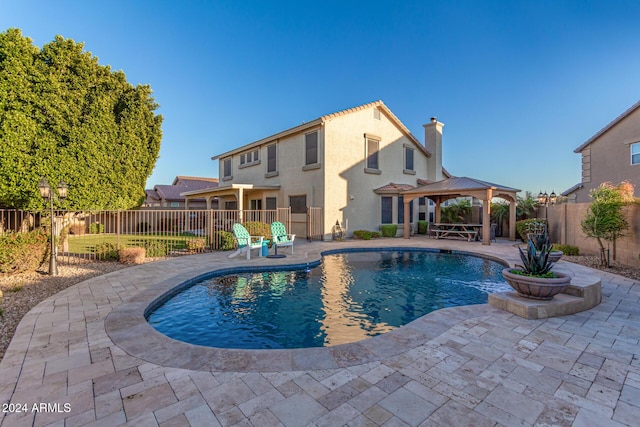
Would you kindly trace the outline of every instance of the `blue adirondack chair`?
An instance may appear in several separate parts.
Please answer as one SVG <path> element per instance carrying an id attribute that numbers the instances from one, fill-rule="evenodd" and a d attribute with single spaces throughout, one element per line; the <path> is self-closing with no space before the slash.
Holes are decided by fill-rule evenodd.
<path id="1" fill-rule="evenodd" d="M 230 258 L 234 257 L 244 252 L 246 252 L 247 259 L 250 259 L 250 255 L 251 249 L 258 249 L 259 256 L 262 256 L 263 236 L 250 236 L 246 228 L 242 224 L 236 223 L 233 226 L 233 232 L 237 243 L 238 249 L 228 256 Z"/>
<path id="2" fill-rule="evenodd" d="M 284 224 L 280 222 L 276 221 L 276 222 L 271 223 L 271 231 L 273 243 L 277 248 L 282 247 L 291 246 L 291 254 L 293 254 L 293 243 L 295 238 L 295 234 L 287 234 Z"/>

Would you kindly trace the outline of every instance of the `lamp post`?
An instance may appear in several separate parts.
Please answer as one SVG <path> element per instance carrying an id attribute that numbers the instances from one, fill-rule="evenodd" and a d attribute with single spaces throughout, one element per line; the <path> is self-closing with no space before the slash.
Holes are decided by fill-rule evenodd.
<path id="1" fill-rule="evenodd" d="M 50 206 L 51 236 L 50 258 L 49 269 L 49 274 L 53 276 L 58 276 L 58 271 L 56 261 L 57 252 L 55 242 L 55 230 L 54 207 L 54 198 L 58 198 L 61 202 L 66 199 L 67 195 L 68 186 L 61 180 L 57 187 L 57 197 L 49 185 L 45 177 L 42 177 L 38 185 L 40 193 L 44 200 L 50 202 Z"/>
<path id="2" fill-rule="evenodd" d="M 557 200 L 557 196 L 553 190 L 550 195 L 545 191 L 544 193 L 540 192 L 537 197 L 539 205 L 545 207 L 545 227 L 548 227 L 548 206 L 555 204 Z"/>

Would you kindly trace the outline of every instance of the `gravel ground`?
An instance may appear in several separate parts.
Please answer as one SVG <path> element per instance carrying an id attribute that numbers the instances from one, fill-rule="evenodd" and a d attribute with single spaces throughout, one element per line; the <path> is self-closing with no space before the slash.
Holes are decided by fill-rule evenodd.
<path id="1" fill-rule="evenodd" d="M 59 275 L 54 277 L 48 275 L 46 267 L 38 271 L 0 278 L 0 289 L 3 295 L 0 305 L 0 360 L 3 357 L 18 324 L 22 318 L 31 308 L 52 295 L 66 288 L 89 278 L 128 267 L 127 265 L 115 262 L 88 262 L 80 264 L 64 265 L 58 265 Z M 600 265 L 598 256 L 562 256 L 564 260 L 599 269 L 640 281 L 640 268 L 620 265 L 614 262 L 610 268 L 605 268 Z"/>

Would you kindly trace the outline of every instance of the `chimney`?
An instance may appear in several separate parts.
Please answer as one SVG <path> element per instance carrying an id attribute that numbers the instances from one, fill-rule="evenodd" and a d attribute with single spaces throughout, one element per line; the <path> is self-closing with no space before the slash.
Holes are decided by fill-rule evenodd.
<path id="1" fill-rule="evenodd" d="M 430 123 L 423 125 L 425 130 L 425 148 L 431 153 L 431 157 L 427 160 L 427 180 L 438 181 L 443 179 L 442 170 L 442 130 L 445 124 L 438 122 L 436 117 L 431 117 Z"/>

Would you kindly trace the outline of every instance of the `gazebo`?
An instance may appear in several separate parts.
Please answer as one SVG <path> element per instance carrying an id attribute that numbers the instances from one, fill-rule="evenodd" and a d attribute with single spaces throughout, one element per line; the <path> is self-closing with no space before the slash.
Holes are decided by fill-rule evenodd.
<path id="1" fill-rule="evenodd" d="M 521 190 L 466 177 L 453 177 L 438 181 L 400 192 L 403 197 L 404 205 L 404 238 L 410 238 L 410 232 L 409 203 L 413 200 L 420 197 L 427 197 L 435 202 L 435 222 L 440 223 L 441 203 L 452 198 L 469 196 L 482 200 L 482 245 L 490 245 L 490 203 L 493 197 L 503 198 L 509 202 L 509 239 L 514 242 L 516 238 L 516 204 L 517 198 L 516 193 Z"/>

